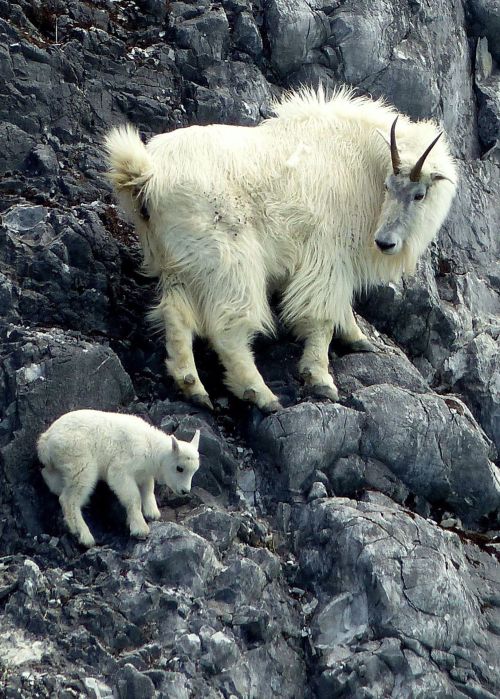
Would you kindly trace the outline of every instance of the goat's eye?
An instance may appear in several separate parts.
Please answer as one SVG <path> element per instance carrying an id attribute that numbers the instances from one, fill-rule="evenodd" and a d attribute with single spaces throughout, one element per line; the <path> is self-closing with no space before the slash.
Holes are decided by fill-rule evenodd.
<path id="1" fill-rule="evenodd" d="M 423 200 L 425 196 L 425 194 L 423 193 L 419 193 L 414 196 L 414 200 L 419 201 Z"/>
<path id="2" fill-rule="evenodd" d="M 182 473 L 184 472 L 184 468 L 180 466 L 177 466 L 177 472 Z"/>

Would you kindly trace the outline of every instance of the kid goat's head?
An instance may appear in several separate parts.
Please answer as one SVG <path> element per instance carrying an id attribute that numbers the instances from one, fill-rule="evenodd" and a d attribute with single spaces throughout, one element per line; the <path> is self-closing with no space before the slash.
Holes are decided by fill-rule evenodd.
<path id="1" fill-rule="evenodd" d="M 178 495 L 187 495 L 191 490 L 191 483 L 193 476 L 199 467 L 199 454 L 198 450 L 200 435 L 200 430 L 197 430 L 194 436 L 190 442 L 178 440 L 172 434 L 172 449 L 171 454 L 159 475 L 158 481 L 168 486 Z"/>
<path id="2" fill-rule="evenodd" d="M 431 211 L 425 211 L 430 206 L 440 208 L 437 204 L 429 201 L 429 195 L 433 187 L 437 186 L 440 181 L 446 180 L 455 185 L 454 181 L 445 174 L 437 170 L 423 171 L 424 164 L 429 154 L 442 135 L 442 132 L 433 140 L 414 164 L 409 167 L 403 166 L 397 144 L 395 131 L 398 117 L 396 117 L 391 128 L 389 144 L 392 164 L 392 171 L 385 180 L 385 187 L 386 193 L 377 227 L 374 235 L 376 247 L 385 255 L 393 255 L 399 252 L 414 230 L 419 229 L 426 218 L 439 218 Z M 446 215 L 451 198 L 445 193 L 446 209 L 443 214 Z M 435 234 L 437 230 L 431 230 L 431 235 Z M 428 228 L 433 228 L 431 223 Z"/>

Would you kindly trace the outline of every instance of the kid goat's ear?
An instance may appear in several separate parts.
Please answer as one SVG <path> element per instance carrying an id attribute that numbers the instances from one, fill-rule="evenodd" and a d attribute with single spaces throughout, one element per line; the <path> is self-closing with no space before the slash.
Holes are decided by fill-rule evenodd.
<path id="1" fill-rule="evenodd" d="M 197 450 L 199 446 L 200 434 L 200 429 L 196 430 L 194 435 L 191 441 L 191 443 Z"/>
<path id="2" fill-rule="evenodd" d="M 172 445 L 172 452 L 174 455 L 178 455 L 179 451 L 180 451 L 178 442 L 174 435 L 171 435 Z"/>

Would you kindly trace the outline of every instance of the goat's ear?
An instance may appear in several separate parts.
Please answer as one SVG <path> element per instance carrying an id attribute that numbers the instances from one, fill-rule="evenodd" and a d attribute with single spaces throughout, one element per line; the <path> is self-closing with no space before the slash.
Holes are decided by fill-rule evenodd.
<path id="1" fill-rule="evenodd" d="M 174 435 L 171 435 L 172 445 L 172 453 L 177 456 L 178 455 L 180 450 L 178 441 L 177 440 Z"/>
<path id="2" fill-rule="evenodd" d="M 452 183 L 452 184 L 456 184 L 455 181 L 450 178 L 442 173 L 437 171 L 435 171 L 431 173 L 431 178 L 432 182 L 434 182 L 442 180 L 446 180 Z"/>
<path id="3" fill-rule="evenodd" d="M 198 450 L 200 438 L 200 429 L 196 430 L 194 435 L 191 441 L 191 445 Z"/>
<path id="4" fill-rule="evenodd" d="M 391 146 L 390 141 L 387 137 L 386 134 L 383 133 L 383 131 L 377 128 L 376 131 L 382 138 L 389 147 Z"/>

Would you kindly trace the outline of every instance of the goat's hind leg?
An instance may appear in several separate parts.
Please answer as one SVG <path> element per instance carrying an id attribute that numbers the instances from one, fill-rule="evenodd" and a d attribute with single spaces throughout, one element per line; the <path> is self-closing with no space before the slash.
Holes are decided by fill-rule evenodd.
<path id="1" fill-rule="evenodd" d="M 192 347 L 194 335 L 197 325 L 195 312 L 183 286 L 179 284 L 163 292 L 162 300 L 155 310 L 150 314 L 154 322 L 160 321 L 165 329 L 165 336 L 167 355 L 166 364 L 167 370 L 187 399 L 196 404 L 209 409 L 214 409 L 209 396 L 199 377 L 196 366 Z"/>
<path id="2" fill-rule="evenodd" d="M 304 338 L 304 350 L 299 363 L 299 373 L 304 382 L 307 392 L 318 397 L 328 398 L 333 401 L 337 401 L 339 397 L 337 388 L 329 371 L 329 360 L 328 351 L 333 332 L 333 323 L 325 321 L 318 321 L 308 320 L 296 324 L 295 330 L 298 336 Z"/>
<path id="3" fill-rule="evenodd" d="M 66 482 L 59 497 L 65 520 L 69 530 L 78 540 L 80 544 L 88 548 L 95 546 L 95 541 L 83 517 L 81 509 L 87 501 L 94 488 L 96 480 L 91 474 L 85 471 L 95 470 L 84 463 L 79 472 L 81 477 L 82 474 L 86 476 L 85 480 L 72 479 L 66 478 Z M 72 465 L 72 472 L 75 467 Z"/>

